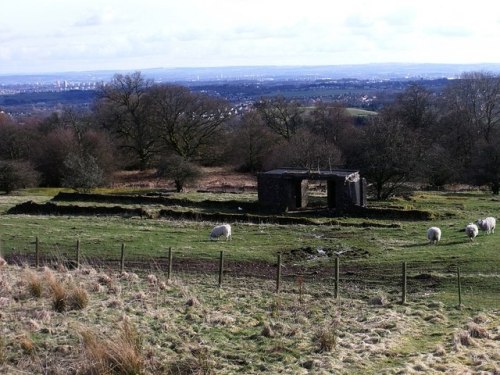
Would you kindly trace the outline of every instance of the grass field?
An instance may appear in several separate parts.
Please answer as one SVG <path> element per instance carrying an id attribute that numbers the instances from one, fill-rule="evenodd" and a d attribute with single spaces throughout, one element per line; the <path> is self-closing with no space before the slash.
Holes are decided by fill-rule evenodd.
<path id="1" fill-rule="evenodd" d="M 390 287 L 399 276 L 402 262 L 407 262 L 411 275 L 431 274 L 442 281 L 436 285 L 440 291 L 455 293 L 455 287 L 448 282 L 457 267 L 461 268 L 464 283 L 470 282 L 474 296 L 486 303 L 493 301 L 500 291 L 498 280 L 500 276 L 500 242 L 495 234 L 489 235 L 482 233 L 473 241 L 468 241 L 463 231 L 466 224 L 480 217 L 498 215 L 500 204 L 499 200 L 485 193 L 418 193 L 409 198 L 370 204 L 374 206 L 397 208 L 403 210 L 427 210 L 436 218 L 431 221 L 369 219 L 361 217 L 336 218 L 335 225 L 282 225 L 233 222 L 233 241 L 209 241 L 208 234 L 214 223 L 205 221 L 128 218 L 113 216 L 90 217 L 72 216 L 2 215 L 0 230 L 1 252 L 6 256 L 13 254 L 34 254 L 36 236 L 42 254 L 72 259 L 75 255 L 76 243 L 79 239 L 82 256 L 115 260 L 119 258 L 122 244 L 126 247 L 127 260 L 139 259 L 153 263 L 157 258 L 166 256 L 168 249 L 172 248 L 177 258 L 216 261 L 220 251 L 225 251 L 227 260 L 235 262 L 254 262 L 275 263 L 278 252 L 283 254 L 284 262 L 308 269 L 332 267 L 334 256 L 319 256 L 326 250 L 327 255 L 339 254 L 343 266 L 365 272 L 365 281 L 387 280 Z M 11 205 L 28 200 L 39 202 L 49 201 L 57 192 L 40 190 L 22 192 L 19 196 L 0 196 L 0 208 L 4 214 Z M 198 201 L 235 200 L 235 194 L 220 194 L 189 193 L 174 195 L 180 200 Z M 426 230 L 431 225 L 439 226 L 444 233 L 438 246 L 430 246 L 425 236 Z M 211 208 L 192 208 L 174 205 L 171 209 L 209 212 Z M 257 199 L 255 194 L 245 193 L 240 198 L 242 203 Z M 67 204 L 92 205 L 88 202 L 68 202 Z M 150 206 L 147 210 L 154 211 L 162 207 Z M 314 217 L 315 222 L 322 223 L 322 218 Z"/>
<path id="2" fill-rule="evenodd" d="M 28 190 L 12 196 L 0 196 L 0 254 L 8 259 L 33 260 L 36 236 L 42 256 L 55 259 L 50 268 L 35 269 L 12 265 L 0 267 L 0 317 L 2 333 L 0 340 L 0 373 L 41 373 L 48 368 L 50 373 L 79 374 L 102 373 L 102 368 L 93 368 L 91 363 L 114 367 L 115 374 L 231 374 L 288 373 L 293 374 L 500 373 L 500 242 L 497 234 L 481 234 L 473 241 L 468 241 L 463 230 L 467 223 L 483 216 L 499 216 L 500 200 L 484 192 L 448 193 L 418 192 L 409 197 L 371 204 L 375 207 L 405 210 L 424 210 L 432 213 L 433 220 L 387 219 L 340 217 L 332 224 L 311 214 L 316 225 L 285 225 L 233 222 L 233 241 L 208 241 L 208 234 L 214 222 L 109 216 L 50 216 L 5 214 L 10 207 L 29 200 L 40 203 L 49 202 L 58 191 Z M 57 311 L 54 299 L 55 284 L 69 291 L 84 290 L 89 297 L 85 307 Z M 176 195 L 179 199 L 221 201 L 239 199 L 233 194 L 188 193 Z M 81 247 L 83 265 L 80 270 L 68 271 L 60 263 L 74 258 L 77 239 Z M 432 224 L 441 227 L 444 236 L 437 246 L 429 245 L 424 233 Z M 401 262 L 408 264 L 408 295 L 406 304 L 401 304 Z M 340 254 L 340 299 L 334 298 L 333 287 L 335 254 Z M 217 287 L 217 264 L 220 251 L 224 251 L 227 264 L 222 288 Z M 275 293 L 276 258 L 279 252 L 283 258 L 283 280 L 280 294 Z M 169 247 L 174 251 L 174 275 L 166 281 L 165 260 Z M 105 356 L 114 349 L 112 343 L 123 345 L 119 351 L 130 354 L 117 363 Z M 167 208 L 208 212 L 219 208 L 182 205 Z M 462 307 L 457 309 L 457 266 L 461 270 Z M 118 261 L 122 244 L 125 244 L 126 272 L 120 275 Z M 257 196 L 247 193 L 241 196 L 242 202 L 251 202 Z M 33 280 L 38 280 L 40 294 L 33 295 Z M 102 260 L 101 264 L 90 263 L 95 258 Z M 142 261 L 143 267 L 137 268 L 136 260 Z M 307 212 L 287 214 L 307 216 Z M 59 202 L 69 205 L 83 202 Z M 161 207 L 147 207 L 153 212 Z"/>

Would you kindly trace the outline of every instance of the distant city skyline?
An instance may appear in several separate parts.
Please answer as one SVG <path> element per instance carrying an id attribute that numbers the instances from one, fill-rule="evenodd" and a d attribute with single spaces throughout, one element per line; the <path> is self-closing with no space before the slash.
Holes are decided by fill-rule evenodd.
<path id="1" fill-rule="evenodd" d="M 269 65 L 332 65 L 378 63 L 390 62 L 467 64 L 474 63 L 500 63 L 500 3 L 494 0 L 477 0 L 473 2 L 458 2 L 447 0 L 423 0 L 417 1 L 391 0 L 340 2 L 324 0 L 297 1 L 293 0 L 182 0 L 178 1 L 144 0 L 140 2 L 129 0 L 18 0 L 3 3 L 0 30 L 0 74 L 15 74 L 102 70 L 137 70 L 161 67 L 213 67 Z"/>

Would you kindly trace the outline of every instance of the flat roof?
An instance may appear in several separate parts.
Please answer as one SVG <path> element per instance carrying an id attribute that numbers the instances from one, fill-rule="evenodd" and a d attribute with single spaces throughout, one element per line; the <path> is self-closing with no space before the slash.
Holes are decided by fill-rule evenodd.
<path id="1" fill-rule="evenodd" d="M 266 175 L 285 176 L 302 178 L 307 179 L 326 179 L 336 177 L 341 177 L 346 178 L 351 175 L 359 173 L 359 171 L 355 170 L 338 169 L 326 170 L 314 170 L 294 168 L 278 168 L 262 173 Z"/>

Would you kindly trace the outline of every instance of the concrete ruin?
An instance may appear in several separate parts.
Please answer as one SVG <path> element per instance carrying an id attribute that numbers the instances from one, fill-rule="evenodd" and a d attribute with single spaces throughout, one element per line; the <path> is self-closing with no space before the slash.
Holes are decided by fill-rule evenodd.
<path id="1" fill-rule="evenodd" d="M 284 211 L 289 210 L 294 210 L 307 207 L 308 203 L 308 181 L 315 180 L 322 180 L 326 181 L 327 187 L 327 202 L 328 208 L 339 212 L 348 211 L 358 207 L 366 207 L 367 203 L 366 194 L 367 191 L 366 180 L 360 177 L 359 172 L 354 170 L 320 170 L 316 171 L 304 169 L 286 168 L 281 168 L 258 174 L 258 198 L 261 205 Z"/>

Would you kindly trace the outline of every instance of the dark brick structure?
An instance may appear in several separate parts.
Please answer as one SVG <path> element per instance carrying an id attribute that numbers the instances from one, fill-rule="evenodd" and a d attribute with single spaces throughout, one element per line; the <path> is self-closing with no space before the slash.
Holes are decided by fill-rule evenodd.
<path id="1" fill-rule="evenodd" d="M 345 211 L 357 207 L 366 207 L 366 180 L 360 176 L 358 171 L 350 170 L 322 170 L 316 171 L 304 169 L 282 168 L 258 174 L 258 195 L 259 203 L 265 206 L 283 210 L 291 210 L 306 207 L 308 202 L 307 189 L 309 180 L 323 180 L 327 182 L 327 194 L 328 208 L 340 211 Z"/>

